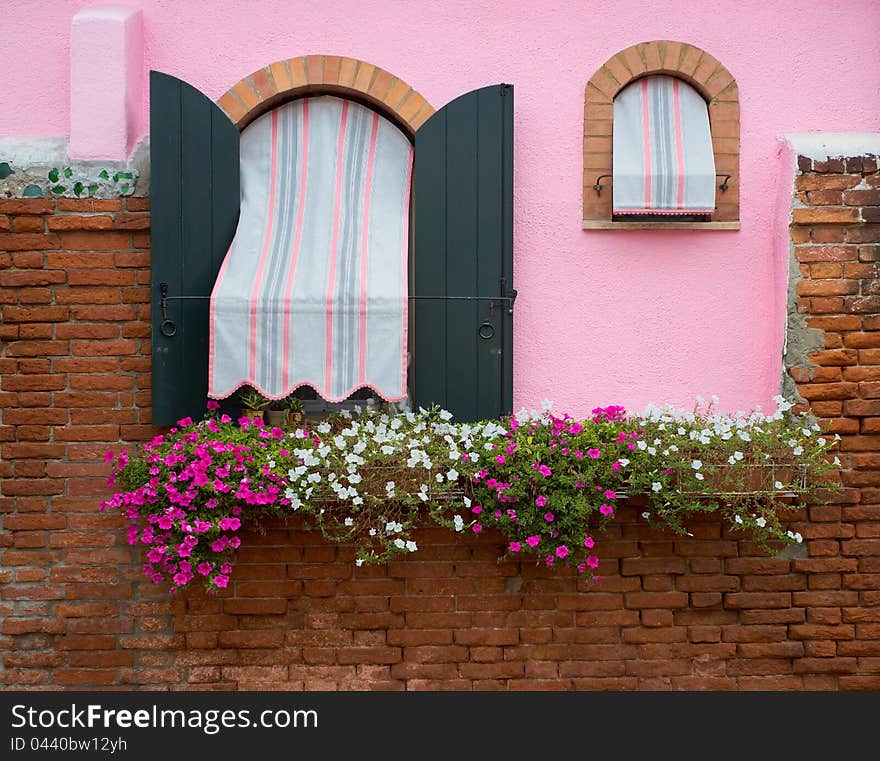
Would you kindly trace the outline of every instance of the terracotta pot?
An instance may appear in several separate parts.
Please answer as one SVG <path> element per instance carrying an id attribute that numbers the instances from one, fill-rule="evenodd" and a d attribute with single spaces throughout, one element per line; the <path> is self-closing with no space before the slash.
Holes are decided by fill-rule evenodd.
<path id="1" fill-rule="evenodd" d="M 253 419 L 259 418 L 260 420 L 264 419 L 264 410 L 260 410 L 244 409 L 243 414 L 247 417 Z"/>
<path id="2" fill-rule="evenodd" d="M 268 425 L 283 428 L 288 424 L 288 410 L 266 410 L 265 419 Z"/>

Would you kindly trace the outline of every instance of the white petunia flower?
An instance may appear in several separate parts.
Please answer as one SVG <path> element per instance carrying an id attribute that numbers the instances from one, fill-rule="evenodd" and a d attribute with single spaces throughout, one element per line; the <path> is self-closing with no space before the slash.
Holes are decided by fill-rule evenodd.
<path id="1" fill-rule="evenodd" d="M 743 524 L 743 520 L 740 515 L 736 515 L 734 519 L 737 524 Z"/>
<path id="2" fill-rule="evenodd" d="M 756 523 L 759 527 L 763 527 L 762 528 L 766 526 L 766 519 L 762 516 L 763 517 L 759 517 L 756 519 Z"/>
<path id="3" fill-rule="evenodd" d="M 702 466 L 702 462 L 696 459 L 692 461 L 691 465 L 692 469 L 697 470 L 699 470 Z"/>
<path id="4" fill-rule="evenodd" d="M 660 482 L 653 482 L 652 485 L 652 491 L 657 492 L 661 491 L 662 487 L 662 483 Z"/>
<path id="5" fill-rule="evenodd" d="M 645 520 L 646 519 L 650 518 L 650 513 L 646 511 L 641 513 L 641 518 L 642 516 Z"/>
<path id="6" fill-rule="evenodd" d="M 392 446 L 386 444 L 381 447 L 380 450 L 384 455 L 390 455 L 395 452 L 395 448 Z"/>
<path id="7" fill-rule="evenodd" d="M 407 541 L 405 545 L 406 549 L 410 552 L 414 552 L 418 549 L 417 545 L 415 541 Z"/>
<path id="8" fill-rule="evenodd" d="M 777 480 L 774 484 L 774 488 L 778 490 L 783 490 L 784 486 L 781 482 Z"/>
<path id="9" fill-rule="evenodd" d="M 355 523 L 354 522 L 353 518 L 349 517 L 347 517 L 344 521 L 344 525 L 349 527 L 353 525 Z"/>
<path id="10" fill-rule="evenodd" d="M 417 492 L 417 496 L 424 502 L 428 500 L 428 487 L 426 484 L 422 484 L 418 493 Z"/>
<path id="11" fill-rule="evenodd" d="M 394 540 L 394 546 L 395 546 L 400 549 L 405 549 L 406 545 L 403 539 L 398 538 Z"/>
<path id="12" fill-rule="evenodd" d="M 364 564 L 364 560 L 360 558 L 357 558 L 355 561 L 355 565 L 358 567 L 362 566 Z"/>
<path id="13" fill-rule="evenodd" d="M 704 478 L 703 474 L 698 472 L 698 473 L 695 474 L 695 478 L 700 481 L 704 480 Z"/>
<path id="14" fill-rule="evenodd" d="M 804 448 L 801 446 L 796 446 L 792 451 L 793 455 L 798 456 L 799 456 L 804 453 Z"/>
<path id="15" fill-rule="evenodd" d="M 461 515 L 455 515 L 453 519 L 454 527 L 457 532 L 461 532 L 464 527 L 464 523 L 463 519 Z"/>
<path id="16" fill-rule="evenodd" d="M 459 475 L 458 471 L 453 468 L 446 472 L 446 477 L 448 481 L 455 481 L 458 479 Z"/>
<path id="17" fill-rule="evenodd" d="M 375 536 L 377 532 L 375 528 L 370 528 L 368 534 L 369 532 L 369 536 L 373 537 Z"/>

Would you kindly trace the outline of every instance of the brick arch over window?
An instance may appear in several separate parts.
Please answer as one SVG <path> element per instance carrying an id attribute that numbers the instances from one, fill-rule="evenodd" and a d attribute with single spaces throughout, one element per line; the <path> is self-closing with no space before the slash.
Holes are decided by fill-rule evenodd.
<path id="1" fill-rule="evenodd" d="M 386 116 L 411 136 L 434 112 L 433 107 L 417 92 L 405 82 L 382 69 L 366 62 L 340 56 L 308 55 L 276 62 L 256 71 L 233 86 L 217 101 L 219 105 L 240 130 L 259 116 L 283 102 L 314 93 L 334 94 L 361 102 Z"/>
<path id="2" fill-rule="evenodd" d="M 607 61 L 590 79 L 585 89 L 583 163 L 583 229 L 618 229 L 656 227 L 672 228 L 739 229 L 739 160 L 740 132 L 738 88 L 734 78 L 722 64 L 707 52 L 686 43 L 670 41 L 652 41 L 634 45 L 619 52 Z M 711 222 L 660 222 L 654 223 L 612 222 L 612 198 L 610 178 L 603 179 L 601 194 L 594 189 L 598 176 L 612 173 L 613 98 L 627 85 L 640 78 L 656 74 L 665 74 L 677 77 L 694 87 L 707 100 L 715 163 L 717 173 L 731 173 L 727 191 L 716 190 L 716 210 Z"/>

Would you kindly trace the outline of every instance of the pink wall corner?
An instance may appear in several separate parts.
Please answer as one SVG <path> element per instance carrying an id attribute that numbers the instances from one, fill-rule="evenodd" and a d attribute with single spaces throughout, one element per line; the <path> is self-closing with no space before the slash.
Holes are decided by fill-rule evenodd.
<path id="1" fill-rule="evenodd" d="M 99 5 L 80 10 L 72 19 L 70 37 L 70 132 L 69 155 L 75 159 L 124 160 L 144 130 L 143 43 L 142 13 L 139 9 L 115 5 Z"/>
<path id="2" fill-rule="evenodd" d="M 785 351 L 788 316 L 788 292 L 792 251 L 792 244 L 790 234 L 790 222 L 792 217 L 794 182 L 797 169 L 797 155 L 791 143 L 786 137 L 780 137 L 777 142 L 777 171 L 775 200 L 774 227 L 772 231 L 774 275 L 772 285 L 772 294 L 774 301 L 774 334 L 772 338 L 773 345 L 777 347 L 781 373 L 783 373 L 783 355 Z"/>

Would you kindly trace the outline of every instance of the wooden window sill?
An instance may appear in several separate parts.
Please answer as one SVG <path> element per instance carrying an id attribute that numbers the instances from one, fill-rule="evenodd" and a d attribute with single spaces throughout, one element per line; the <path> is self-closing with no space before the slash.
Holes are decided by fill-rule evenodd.
<path id="1" fill-rule="evenodd" d="M 681 222 L 646 222 L 642 221 L 636 222 L 601 220 L 583 220 L 583 230 L 590 230 L 726 230 L 740 230 L 740 221 Z"/>

